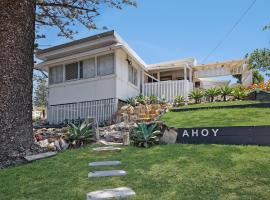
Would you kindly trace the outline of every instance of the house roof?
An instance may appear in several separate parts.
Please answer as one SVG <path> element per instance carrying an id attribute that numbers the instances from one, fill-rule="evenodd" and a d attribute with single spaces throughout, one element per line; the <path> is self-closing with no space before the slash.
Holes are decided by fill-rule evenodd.
<path id="1" fill-rule="evenodd" d="M 194 69 L 199 70 L 211 69 L 216 68 L 223 67 L 227 67 L 231 68 L 241 66 L 244 64 L 245 64 L 246 60 L 244 59 L 239 59 L 237 60 L 231 60 L 219 62 L 210 63 L 206 64 L 201 64 L 194 67 Z"/>
<path id="2" fill-rule="evenodd" d="M 91 54 L 98 53 L 98 50 L 106 51 L 114 49 L 121 48 L 133 59 L 147 71 L 152 69 L 169 68 L 176 66 L 183 65 L 186 63 L 192 67 L 196 61 L 192 58 L 187 58 L 187 59 L 171 61 L 162 63 L 147 65 L 129 45 L 113 30 L 106 32 L 88 37 L 74 41 L 37 51 L 35 55 L 39 59 L 44 61 L 40 63 L 35 66 L 36 68 L 47 71 L 49 66 L 57 64 L 55 63 L 60 63 L 64 60 L 73 59 L 89 56 Z"/>

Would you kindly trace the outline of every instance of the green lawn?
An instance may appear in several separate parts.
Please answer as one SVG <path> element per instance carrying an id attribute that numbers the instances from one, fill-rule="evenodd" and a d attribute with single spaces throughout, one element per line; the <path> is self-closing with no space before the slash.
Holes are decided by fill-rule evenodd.
<path id="1" fill-rule="evenodd" d="M 238 105 L 249 104 L 253 104 L 262 103 L 258 101 L 249 101 L 245 100 L 247 101 L 234 101 L 220 102 L 204 103 L 197 104 L 193 104 L 185 106 L 178 107 L 181 108 L 190 108 L 207 107 L 223 106 Z"/>
<path id="2" fill-rule="evenodd" d="M 8 169 L 0 170 L 0 200 L 46 200 L 50 199 L 65 200 L 78 200 L 85 199 L 86 192 L 107 188 L 126 186 L 131 187 L 136 191 L 137 197 L 132 199 L 145 200 L 178 200 L 211 199 L 216 200 L 245 199 L 270 199 L 270 147 L 217 145 L 170 145 L 158 146 L 148 149 L 143 149 L 132 147 L 125 148 L 119 153 L 109 153 L 97 154 L 91 151 L 90 147 L 84 149 L 70 150 L 59 154 L 55 157 Z M 121 160 L 124 164 L 120 167 L 107 167 L 98 169 L 124 169 L 129 173 L 123 177 L 117 177 L 93 179 L 86 178 L 91 168 L 87 166 L 89 161 L 100 161 L 102 160 Z"/>
<path id="3" fill-rule="evenodd" d="M 235 126 L 242 126 L 265 125 L 270 125 L 270 108 L 224 108 L 220 109 L 216 109 L 198 110 L 191 111 L 173 112 L 169 112 L 165 114 L 161 117 L 161 120 L 171 127 L 180 128 L 204 127 L 212 127 Z"/>

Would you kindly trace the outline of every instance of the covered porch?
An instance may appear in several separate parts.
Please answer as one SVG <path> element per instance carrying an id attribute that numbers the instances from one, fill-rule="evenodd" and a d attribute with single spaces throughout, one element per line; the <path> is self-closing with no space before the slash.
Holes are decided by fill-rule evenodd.
<path id="1" fill-rule="evenodd" d="M 186 99 L 188 99 L 188 93 L 193 90 L 192 68 L 195 63 L 194 59 L 190 58 L 190 59 L 179 60 L 175 61 L 160 63 L 148 66 L 148 71 L 144 77 L 143 94 L 147 96 L 155 95 L 159 97 L 159 99 L 166 99 L 166 101 L 173 102 L 175 96 L 181 95 Z"/>

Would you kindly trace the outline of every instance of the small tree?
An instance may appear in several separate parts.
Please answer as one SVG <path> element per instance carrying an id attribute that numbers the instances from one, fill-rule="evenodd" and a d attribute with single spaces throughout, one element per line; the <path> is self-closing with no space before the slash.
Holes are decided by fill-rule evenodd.
<path id="1" fill-rule="evenodd" d="M 220 90 L 218 88 L 214 87 L 212 88 L 210 88 L 206 90 L 205 95 L 206 96 L 210 98 L 210 102 L 213 102 L 215 97 L 219 95 L 220 94 Z"/>
<path id="2" fill-rule="evenodd" d="M 220 89 L 220 93 L 223 98 L 224 102 L 225 101 L 227 100 L 227 96 L 232 94 L 233 89 L 227 85 L 221 88 Z"/>
<path id="3" fill-rule="evenodd" d="M 204 92 L 203 91 L 199 89 L 197 89 L 193 90 L 191 93 L 190 91 L 189 97 L 190 99 L 194 99 L 194 100 L 196 104 L 200 103 L 203 96 L 204 96 Z"/>

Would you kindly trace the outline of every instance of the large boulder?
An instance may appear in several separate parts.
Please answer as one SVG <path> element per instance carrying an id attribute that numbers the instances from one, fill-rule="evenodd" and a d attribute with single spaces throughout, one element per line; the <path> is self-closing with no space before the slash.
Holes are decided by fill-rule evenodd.
<path id="1" fill-rule="evenodd" d="M 165 129 L 164 133 L 160 140 L 162 143 L 169 144 L 175 144 L 177 139 L 177 135 L 178 135 L 175 129 L 169 128 L 167 129 Z"/>

